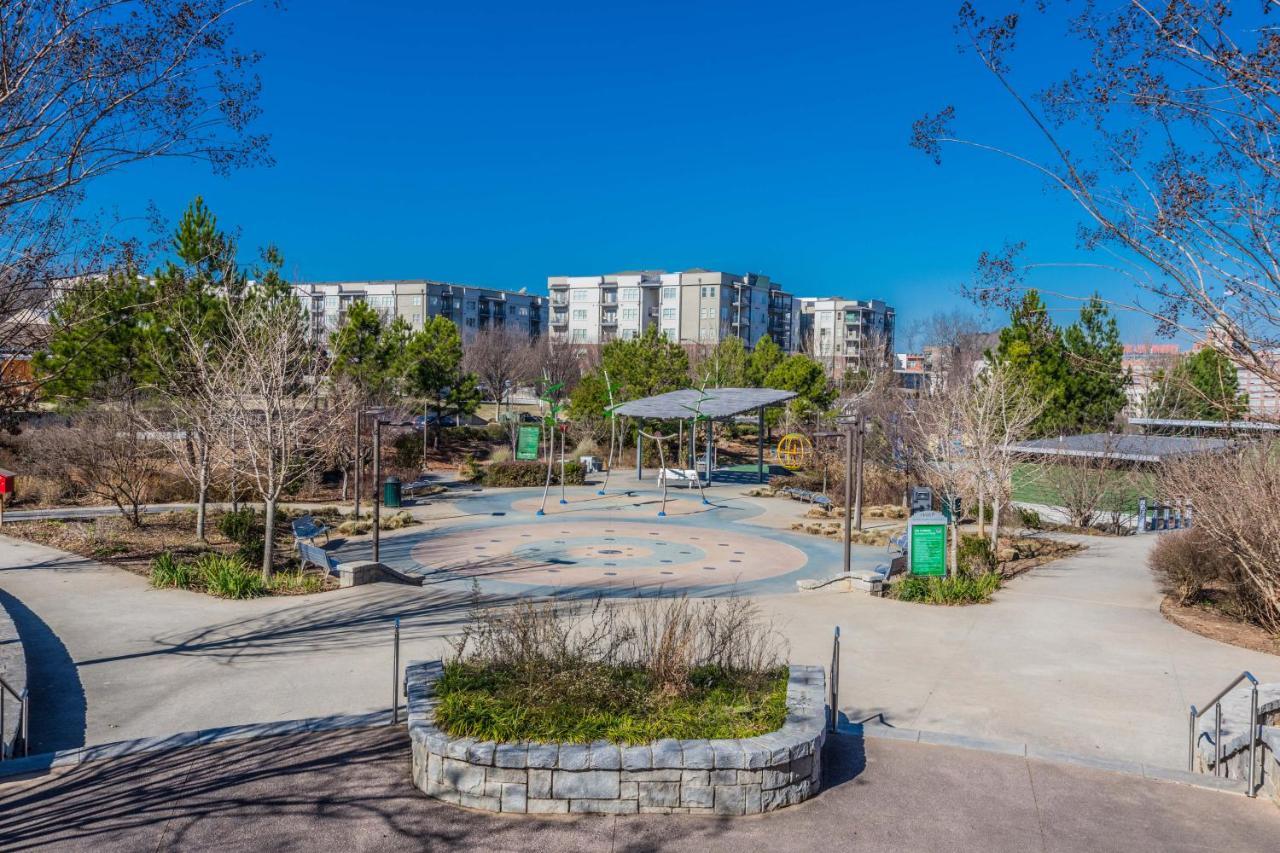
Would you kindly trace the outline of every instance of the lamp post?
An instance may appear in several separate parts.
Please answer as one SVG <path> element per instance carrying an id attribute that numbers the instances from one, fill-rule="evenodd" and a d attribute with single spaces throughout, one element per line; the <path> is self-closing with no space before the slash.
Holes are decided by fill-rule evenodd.
<path id="1" fill-rule="evenodd" d="M 380 562 L 380 515 L 381 495 L 379 484 L 381 477 L 381 428 L 384 422 L 379 417 L 375 417 L 374 426 L 374 488 L 372 522 L 373 562 Z"/>

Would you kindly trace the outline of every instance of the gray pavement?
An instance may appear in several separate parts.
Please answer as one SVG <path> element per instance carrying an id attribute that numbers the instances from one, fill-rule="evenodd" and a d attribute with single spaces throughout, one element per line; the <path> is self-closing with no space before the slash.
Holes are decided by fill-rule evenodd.
<path id="1" fill-rule="evenodd" d="M 1202 850 L 1263 851 L 1275 849 L 1280 814 L 1272 803 L 1198 788 L 1022 758 L 936 746 L 840 736 L 829 741 L 823 793 L 806 803 L 758 818 L 660 816 L 535 818 L 494 815 L 456 808 L 425 798 L 409 781 L 409 744 L 404 729 L 381 728 L 287 737 L 134 756 L 86 764 L 42 778 L 0 784 L 0 848 L 7 850 L 383 850 L 426 849 L 598 851 L 696 850 L 861 851 L 1075 851 L 1135 853 Z"/>

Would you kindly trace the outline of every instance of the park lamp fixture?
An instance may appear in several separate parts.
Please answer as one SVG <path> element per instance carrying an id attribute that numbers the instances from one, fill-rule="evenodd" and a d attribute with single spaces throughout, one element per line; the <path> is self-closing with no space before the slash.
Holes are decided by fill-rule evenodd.
<path id="1" fill-rule="evenodd" d="M 361 414 L 374 415 L 374 490 L 372 524 L 373 562 L 380 562 L 380 509 L 382 501 L 381 466 L 381 431 L 383 426 L 393 426 L 398 427 L 413 426 L 412 421 L 399 421 L 395 422 L 376 417 L 385 413 L 386 409 L 382 407 L 367 410 Z M 357 439 L 360 434 L 357 429 Z"/>

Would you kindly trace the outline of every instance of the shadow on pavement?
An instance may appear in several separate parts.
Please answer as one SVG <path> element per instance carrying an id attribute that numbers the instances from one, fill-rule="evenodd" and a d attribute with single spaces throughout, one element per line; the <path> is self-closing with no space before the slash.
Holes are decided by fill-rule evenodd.
<path id="1" fill-rule="evenodd" d="M 32 754 L 75 748 L 85 744 L 86 720 L 86 697 L 76 664 L 61 640 L 40 617 L 10 593 L 0 590 L 0 604 L 7 610 L 17 629 L 26 659 L 30 714 L 29 720 Z"/>

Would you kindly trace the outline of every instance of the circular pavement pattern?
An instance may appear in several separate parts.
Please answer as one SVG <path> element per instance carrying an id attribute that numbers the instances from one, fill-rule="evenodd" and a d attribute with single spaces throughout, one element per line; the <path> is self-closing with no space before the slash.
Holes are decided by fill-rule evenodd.
<path id="1" fill-rule="evenodd" d="M 808 557 L 796 547 L 748 533 L 720 529 L 666 525 L 656 520 L 650 523 L 601 521 L 583 522 L 547 519 L 537 522 L 460 532 L 417 544 L 412 551 L 413 560 L 429 571 L 447 570 L 461 578 L 476 577 L 534 586 L 603 588 L 618 587 L 700 587 L 752 582 L 787 574 L 803 567 Z"/>
<path id="2" fill-rule="evenodd" d="M 567 504 L 560 504 L 559 489 L 553 489 L 546 502 L 545 511 L 547 516 L 569 514 L 620 512 L 635 516 L 647 516 L 656 519 L 662 504 L 660 496 L 649 494 L 628 494 L 611 492 L 604 496 L 594 494 L 584 495 L 580 492 L 572 496 Z M 706 512 L 712 509 L 701 504 L 697 490 L 678 489 L 671 488 L 666 510 L 668 516 L 688 515 Z M 533 514 L 542 506 L 541 495 L 515 500 L 511 505 L 511 510 Z"/>

